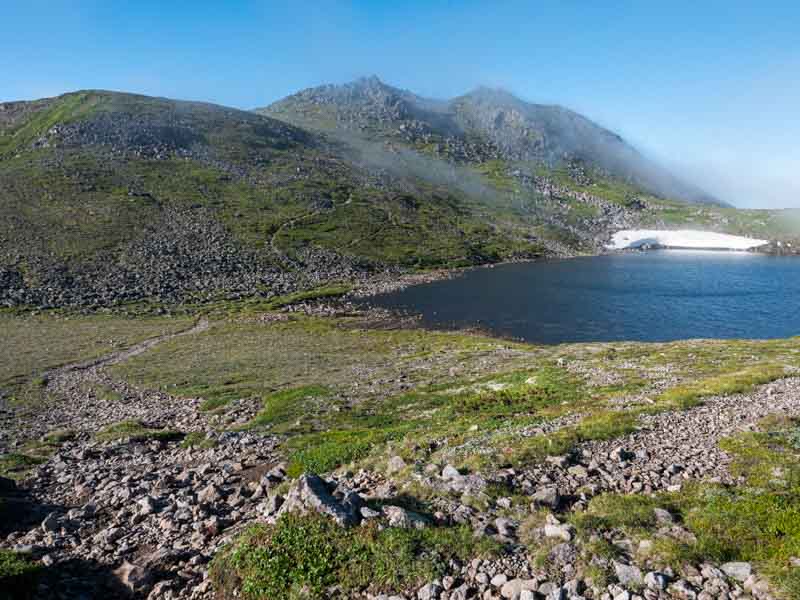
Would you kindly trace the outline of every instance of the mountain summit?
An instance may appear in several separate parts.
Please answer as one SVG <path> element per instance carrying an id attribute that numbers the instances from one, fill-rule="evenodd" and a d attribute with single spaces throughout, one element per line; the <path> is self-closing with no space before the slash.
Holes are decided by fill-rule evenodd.
<path id="1" fill-rule="evenodd" d="M 503 90 L 482 87 L 450 100 L 432 100 L 392 87 L 373 76 L 342 85 L 327 85 L 304 90 L 258 111 L 300 125 L 329 131 L 354 132 L 400 141 L 428 150 L 439 157 L 465 163 L 498 160 L 517 162 L 534 162 L 549 167 L 578 162 L 641 187 L 649 192 L 690 202 L 720 204 L 718 200 L 688 183 L 682 181 L 642 155 L 621 137 L 577 113 L 560 106 L 528 103 Z"/>

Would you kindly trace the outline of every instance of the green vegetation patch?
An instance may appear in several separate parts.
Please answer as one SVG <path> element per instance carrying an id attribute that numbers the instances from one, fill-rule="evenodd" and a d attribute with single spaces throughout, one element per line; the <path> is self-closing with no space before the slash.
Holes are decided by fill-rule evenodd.
<path id="1" fill-rule="evenodd" d="M 495 388 L 481 389 L 475 392 L 456 395 L 454 410 L 459 413 L 479 413 L 485 416 L 499 416 L 523 413 L 533 413 L 543 408 L 559 405 L 575 403 L 580 398 L 581 390 L 580 382 L 565 370 L 547 366 L 530 373 L 526 372 L 509 381 L 503 378 L 497 380 Z"/>
<path id="2" fill-rule="evenodd" d="M 110 441 L 124 439 L 135 441 L 158 440 L 168 441 L 180 438 L 184 435 L 177 431 L 165 429 L 151 428 L 136 420 L 126 420 L 110 425 L 96 433 L 95 438 L 100 441 Z"/>
<path id="3" fill-rule="evenodd" d="M 462 560 L 499 553 L 497 544 L 484 538 L 476 539 L 469 527 L 410 529 L 389 528 L 381 531 L 373 525 L 345 530 L 326 517 L 317 515 L 302 516 L 284 515 L 274 526 L 257 525 L 250 528 L 217 556 L 212 564 L 211 576 L 218 593 L 230 596 L 237 588 L 247 600 L 282 598 L 349 598 L 355 591 L 370 590 L 375 592 L 402 589 L 416 586 L 442 575 L 449 560 L 454 559 Z"/>
<path id="4" fill-rule="evenodd" d="M 0 329 L 3 333 L 4 344 L 0 344 L 0 389 L 4 389 L 20 401 L 42 399 L 47 380 L 41 375 L 47 370 L 71 363 L 100 357 L 149 338 L 176 332 L 191 326 L 192 319 L 165 317 L 130 318 L 102 315 L 61 315 L 54 313 L 26 316 L 0 313 Z"/>
<path id="5" fill-rule="evenodd" d="M 33 468 L 38 465 L 43 463 L 46 459 L 40 456 L 35 456 L 19 453 L 8 453 L 0 455 L 0 475 L 15 479 L 22 479 Z"/>
<path id="6" fill-rule="evenodd" d="M 330 396 L 332 391 L 328 388 L 318 385 L 309 385 L 295 388 L 291 388 L 269 394 L 264 397 L 264 407 L 250 423 L 249 427 L 258 428 L 269 427 L 273 432 L 285 432 L 291 429 L 294 425 L 309 409 L 314 410 L 314 408 L 308 406 L 310 402 L 318 402 Z"/>
<path id="7" fill-rule="evenodd" d="M 0 600 L 25 600 L 32 597 L 39 579 L 44 569 L 41 565 L 27 557 L 11 551 L 0 549 Z"/>
<path id="8" fill-rule="evenodd" d="M 347 284 L 338 284 L 336 285 L 331 285 L 277 297 L 269 300 L 266 304 L 267 310 L 275 310 L 287 306 L 303 302 L 341 297 L 351 291 L 352 286 Z"/>
<path id="9" fill-rule="evenodd" d="M 730 373 L 726 373 L 706 378 L 670 389 L 663 393 L 659 398 L 659 402 L 682 409 L 689 408 L 698 404 L 706 397 L 742 393 L 749 391 L 755 386 L 771 382 L 786 376 L 786 369 L 780 365 L 765 364 Z"/>

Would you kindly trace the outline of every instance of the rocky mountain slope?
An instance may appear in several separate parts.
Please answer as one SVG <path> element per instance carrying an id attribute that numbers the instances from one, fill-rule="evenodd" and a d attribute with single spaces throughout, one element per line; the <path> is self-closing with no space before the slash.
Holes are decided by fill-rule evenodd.
<path id="1" fill-rule="evenodd" d="M 426 99 L 385 84 L 375 76 L 340 86 L 323 86 L 302 91 L 259 111 L 263 114 L 285 119 L 299 124 L 378 135 L 383 138 L 406 143 L 440 157 L 468 163 L 481 163 L 491 160 L 534 162 L 547 167 L 573 163 L 599 170 L 608 176 L 619 178 L 652 193 L 684 201 L 720 204 L 719 200 L 672 175 L 664 169 L 649 161 L 618 135 L 601 127 L 583 116 L 560 106 L 527 103 L 502 90 L 480 88 L 451 100 L 440 101 Z"/>
<path id="2" fill-rule="evenodd" d="M 636 154 L 619 137 L 566 110 L 525 104 L 507 95 L 481 90 L 446 103 L 425 100 L 370 79 L 339 87 L 325 87 L 299 93 L 257 114 L 208 104 L 101 91 L 85 91 L 37 101 L 0 104 L 0 304 L 7 306 L 104 306 L 112 304 L 198 302 L 231 297 L 278 296 L 338 281 L 359 281 L 387 271 L 469 265 L 540 256 L 598 252 L 613 231 L 624 227 L 680 224 L 761 235 L 772 226 L 772 215 L 743 212 L 712 205 L 695 205 L 651 192 L 659 183 L 638 167 L 629 172 L 618 169 L 622 157 Z"/>

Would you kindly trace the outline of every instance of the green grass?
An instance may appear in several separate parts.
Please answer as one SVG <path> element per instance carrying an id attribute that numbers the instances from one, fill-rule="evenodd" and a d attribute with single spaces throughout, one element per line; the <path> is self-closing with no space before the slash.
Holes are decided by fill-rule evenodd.
<path id="1" fill-rule="evenodd" d="M 3 332 L 4 343 L 0 347 L 0 387 L 23 399 L 40 397 L 46 381 L 41 375 L 44 371 L 66 364 L 99 357 L 149 338 L 182 330 L 191 326 L 191 319 L 159 317 L 133 318 L 98 315 L 61 315 L 54 313 L 24 316 L 0 313 L 0 328 Z"/>
<path id="2" fill-rule="evenodd" d="M 656 498 L 642 495 L 631 495 L 603 494 L 593 498 L 586 510 L 575 514 L 572 522 L 580 532 L 609 531 L 616 529 L 622 529 L 626 531 L 637 530 L 642 530 L 653 527 L 656 523 L 654 509 L 661 506 Z"/>
<path id="3" fill-rule="evenodd" d="M 8 550 L 0 550 L 0 600 L 25 600 L 33 597 L 37 583 L 43 571 L 43 567 L 30 559 Z"/>
<path id="4" fill-rule="evenodd" d="M 286 473 L 291 476 L 297 476 L 307 471 L 318 473 L 327 473 L 338 467 L 367 457 L 371 451 L 378 449 L 386 442 L 401 436 L 404 431 L 408 431 L 411 427 L 399 425 L 372 429 L 350 429 L 301 435 L 291 439 L 288 444 L 290 463 Z"/>
<path id="5" fill-rule="evenodd" d="M 189 449 L 189 448 L 196 449 L 209 449 L 216 446 L 216 441 L 208 437 L 206 433 L 202 432 L 191 432 L 186 435 L 181 443 L 181 447 Z"/>
<path id="6" fill-rule="evenodd" d="M 39 456 L 32 456 L 27 454 L 15 453 L 0 454 L 0 475 L 14 479 L 23 479 L 31 469 L 45 461 L 45 459 Z"/>
<path id="7" fill-rule="evenodd" d="M 142 422 L 133 420 L 126 420 L 108 426 L 99 431 L 95 434 L 95 438 L 100 441 L 110 441 L 126 439 L 133 441 L 160 440 L 167 441 L 182 437 L 182 433 L 172 430 L 146 427 Z"/>
<path id="8" fill-rule="evenodd" d="M 505 388 L 494 390 L 480 390 L 476 393 L 466 393 L 456 396 L 454 410 L 458 413 L 466 414 L 479 413 L 488 417 L 498 417 L 523 413 L 531 414 L 542 408 L 558 405 L 575 403 L 579 400 L 580 390 L 579 383 L 564 370 L 548 366 L 536 371 L 536 375 L 524 374 L 535 379 L 535 384 L 528 384 L 523 381 L 509 382 L 498 381 Z"/>
<path id="9" fill-rule="evenodd" d="M 786 377 L 787 373 L 785 367 L 780 365 L 764 364 L 755 367 L 751 367 L 730 373 L 724 373 L 672 388 L 666 391 L 658 398 L 658 402 L 666 405 L 684 409 L 695 406 L 701 402 L 703 398 L 721 395 L 728 395 L 747 392 L 757 385 L 768 383 Z"/>
<path id="10" fill-rule="evenodd" d="M 309 408 L 308 403 L 323 401 L 331 395 L 331 390 L 323 386 L 317 385 L 309 385 L 296 388 L 291 388 L 269 394 L 264 397 L 264 407 L 250 422 L 249 426 L 253 428 L 268 428 L 272 431 L 280 433 L 290 430 L 294 422 L 301 419 Z"/>
<path id="11" fill-rule="evenodd" d="M 373 526 L 345 530 L 324 516 L 285 515 L 273 526 L 254 525 L 217 556 L 212 564 L 211 575 L 216 590 L 224 595 L 238 589 L 247 600 L 282 598 L 346 598 L 360 590 L 387 591 L 417 586 L 443 574 L 448 561 L 452 559 L 465 560 L 475 557 L 493 555 L 500 551 L 495 543 L 485 539 L 476 539 L 468 527 L 412 529 L 387 529 L 380 531 Z M 330 586 L 336 586 L 339 592 L 328 592 Z"/>
<path id="12" fill-rule="evenodd" d="M 342 296 L 351 291 L 352 286 L 345 284 L 331 285 L 306 291 L 280 296 L 269 300 L 266 304 L 267 310 L 273 310 L 294 304 L 309 301 L 328 299 Z"/>

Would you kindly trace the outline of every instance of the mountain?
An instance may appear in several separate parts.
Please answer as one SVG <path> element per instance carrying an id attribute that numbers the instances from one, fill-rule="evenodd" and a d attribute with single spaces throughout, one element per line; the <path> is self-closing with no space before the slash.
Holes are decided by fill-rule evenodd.
<path id="1" fill-rule="evenodd" d="M 577 162 L 599 169 L 604 175 L 618 178 L 653 193 L 687 202 L 721 204 L 719 200 L 685 182 L 648 160 L 616 134 L 603 128 L 581 115 L 562 107 L 527 103 L 506 92 L 483 87 L 455 99 L 442 101 L 426 99 L 384 84 L 375 76 L 340 86 L 325 86 L 304 90 L 257 112 L 323 130 L 335 130 L 373 134 L 408 144 L 447 159 L 469 163 L 497 160 L 517 162 L 533 162 L 550 167 Z"/>
<path id="2" fill-rule="evenodd" d="M 449 102 L 427 100 L 367 78 L 344 86 L 326 86 L 303 91 L 263 110 L 251 112 L 207 104 L 90 89 L 40 101 L 0 103 L 0 304 L 8 306 L 105 306 L 114 304 L 198 302 L 255 296 L 270 297 L 318 287 L 331 282 L 366 279 L 380 271 L 473 265 L 508 260 L 597 252 L 616 229 L 633 226 L 691 224 L 738 233 L 770 225 L 762 216 L 711 205 L 693 205 L 645 187 L 646 171 L 623 171 L 618 157 L 635 153 L 617 136 L 564 109 L 526 104 L 507 95 L 482 89 Z"/>

